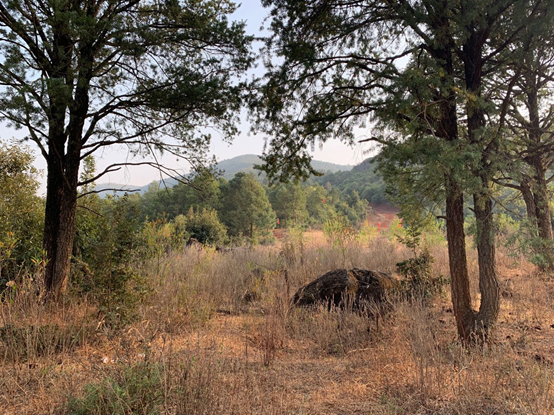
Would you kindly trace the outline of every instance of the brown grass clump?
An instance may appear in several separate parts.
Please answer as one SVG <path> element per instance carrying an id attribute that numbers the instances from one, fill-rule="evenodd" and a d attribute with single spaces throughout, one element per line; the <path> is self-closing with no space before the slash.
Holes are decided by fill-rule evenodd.
<path id="1" fill-rule="evenodd" d="M 483 347 L 468 349 L 458 344 L 448 291 L 428 301 L 396 299 L 386 313 L 364 313 L 348 308 L 315 307 L 310 309 L 292 307 L 290 299 L 298 287 L 335 268 L 354 267 L 393 272 L 396 263 L 409 257 L 411 252 L 383 237 L 339 249 L 328 244 L 315 232 L 280 242 L 289 245 L 285 253 L 273 246 L 223 252 L 186 250 L 169 254 L 153 264 L 137 264 L 148 286 L 148 295 L 136 307 L 134 320 L 125 326 L 107 326 L 100 310 L 85 298 L 69 297 L 62 305 L 42 304 L 32 283 L 6 292 L 0 306 L 0 413 L 13 414 L 287 414 L 291 413 L 340 414 L 547 414 L 554 413 L 552 385 L 554 361 L 554 281 L 548 276 L 538 274 L 523 261 L 498 253 L 502 288 L 502 309 L 494 340 Z M 445 246 L 430 247 L 435 260 L 432 274 L 448 276 Z M 471 252 L 470 263 L 475 277 L 475 255 Z M 471 288 L 478 295 L 475 280 Z"/>

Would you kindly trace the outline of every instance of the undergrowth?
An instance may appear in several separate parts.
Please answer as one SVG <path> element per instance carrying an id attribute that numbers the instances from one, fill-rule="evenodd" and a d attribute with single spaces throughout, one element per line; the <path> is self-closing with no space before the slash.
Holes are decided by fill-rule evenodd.
<path id="1" fill-rule="evenodd" d="M 243 248 L 228 252 L 202 251 L 185 248 L 134 264 L 149 290 L 133 306 L 134 318 L 111 325 L 106 324 L 106 312 L 93 294 L 74 290 L 59 304 L 45 303 L 40 296 L 41 287 L 34 275 L 21 276 L 5 293 L 0 308 L 0 413 L 118 414 L 234 414 L 335 413 L 435 413 L 439 414 L 496 413 L 548 414 L 554 411 L 552 388 L 554 358 L 551 353 L 554 283 L 540 274 L 531 274 L 523 268 L 502 270 L 511 277 L 504 277 L 502 309 L 494 341 L 479 348 L 468 348 L 456 342 L 456 329 L 447 292 L 426 300 L 437 292 L 432 277 L 448 273 L 444 246 L 429 246 L 430 261 L 425 250 L 419 258 L 405 247 L 380 236 L 364 242 L 353 241 L 343 246 L 312 242 L 308 236 L 287 239 L 285 253 L 271 247 Z M 352 309 L 317 306 L 312 309 L 295 308 L 290 300 L 298 288 L 330 270 L 347 266 L 390 272 L 401 262 L 407 295 L 393 299 L 386 313 L 363 313 Z M 476 257 L 471 251 L 468 263 L 472 272 Z"/>

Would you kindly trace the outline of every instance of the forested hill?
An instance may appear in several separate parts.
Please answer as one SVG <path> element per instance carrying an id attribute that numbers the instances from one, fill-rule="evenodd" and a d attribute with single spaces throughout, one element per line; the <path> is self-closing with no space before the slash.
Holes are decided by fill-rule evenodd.
<path id="1" fill-rule="evenodd" d="M 253 167 L 262 163 L 258 155 L 248 154 L 239 156 L 219 162 L 215 167 L 222 172 L 222 176 L 228 180 L 232 179 L 238 172 L 253 172 L 257 175 L 258 171 Z M 349 165 L 342 165 L 323 161 L 313 160 L 312 165 L 315 170 L 324 173 L 333 173 L 342 171 L 345 172 L 351 170 L 353 167 Z M 145 192 L 151 184 L 140 186 L 125 185 L 114 183 L 102 183 L 97 186 L 96 190 L 115 188 L 128 190 L 133 189 L 139 189 L 141 194 Z M 177 183 L 175 179 L 165 179 L 165 186 L 172 187 Z"/>
<path id="2" fill-rule="evenodd" d="M 254 166 L 262 164 L 262 160 L 256 155 L 248 154 L 221 161 L 217 164 L 217 168 L 223 171 L 223 177 L 228 180 L 232 179 L 237 172 L 254 172 L 257 177 L 258 171 L 254 169 Z M 313 160 L 312 163 L 312 167 L 317 171 L 323 173 L 345 171 L 350 171 L 353 167 L 349 165 L 342 165 L 323 161 Z"/>
<path id="3" fill-rule="evenodd" d="M 353 167 L 346 165 L 342 165 L 315 160 L 311 163 L 316 170 L 327 174 L 311 179 L 319 184 L 326 187 L 330 186 L 335 187 L 341 191 L 357 191 L 361 198 L 375 204 L 388 203 L 388 200 L 385 194 L 385 185 L 381 176 L 375 172 L 376 165 L 373 158 L 368 158 L 359 164 Z M 221 161 L 217 164 L 217 168 L 222 171 L 223 177 L 228 180 L 232 179 L 236 173 L 243 172 L 255 172 L 254 165 L 262 163 L 260 159 L 257 155 L 243 155 L 230 159 Z M 130 185 L 123 185 L 111 183 L 97 185 L 97 190 L 109 188 L 118 188 L 127 189 L 138 188 L 143 195 L 151 184 L 140 187 L 134 187 Z M 173 179 L 167 179 L 164 186 L 173 187 L 177 182 Z"/>
<path id="4" fill-rule="evenodd" d="M 322 176 L 315 179 L 316 182 L 324 186 L 328 184 L 342 191 L 357 191 L 361 198 L 375 204 L 388 203 L 388 200 L 385 194 L 385 184 L 381 176 L 375 171 L 376 165 L 373 158 L 368 158 L 361 163 L 355 166 L 349 171 L 340 171 Z"/>

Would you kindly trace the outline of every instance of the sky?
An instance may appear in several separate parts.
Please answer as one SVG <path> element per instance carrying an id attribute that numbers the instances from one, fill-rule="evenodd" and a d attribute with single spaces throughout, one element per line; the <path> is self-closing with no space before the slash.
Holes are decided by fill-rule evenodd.
<path id="1" fill-rule="evenodd" d="M 211 154 L 219 161 L 245 154 L 254 154 L 261 155 L 264 147 L 264 136 L 250 134 L 250 126 L 246 119 L 246 114 L 243 114 L 239 128 L 241 132 L 230 145 L 224 142 L 222 138 L 217 133 L 213 133 L 210 148 Z M 357 144 L 352 147 L 342 143 L 338 140 L 327 141 L 322 148 L 317 146 L 312 153 L 314 159 L 338 164 L 355 165 L 359 163 L 369 156 L 368 151 L 372 148 L 367 144 Z M 109 182 L 113 183 L 142 186 L 160 178 L 160 173 L 153 168 L 144 166 L 123 168 L 119 171 L 110 173 L 98 180 L 98 184 Z M 240 6 L 230 19 L 245 21 L 247 33 L 259 36 L 268 35 L 267 31 L 260 30 L 268 11 L 262 7 L 259 0 L 243 0 Z M 119 163 L 123 160 L 138 162 L 142 159 L 131 159 L 126 150 L 121 148 L 119 149 L 109 149 L 96 157 L 97 171 L 101 171 L 107 166 L 115 162 Z M 185 161 L 179 161 L 172 157 L 161 157 L 161 162 L 184 173 L 189 172 L 189 167 Z M 18 131 L 9 128 L 0 122 L 0 136 L 4 141 L 13 137 L 17 139 L 25 136 L 25 131 Z M 45 194 L 45 162 L 37 149 L 31 146 L 36 158 L 35 165 L 38 169 L 43 171 L 42 179 L 43 183 L 39 190 L 39 194 Z M 360 129 L 357 134 L 361 140 L 368 132 Z M 255 76 L 264 73 L 261 65 L 254 72 Z"/>

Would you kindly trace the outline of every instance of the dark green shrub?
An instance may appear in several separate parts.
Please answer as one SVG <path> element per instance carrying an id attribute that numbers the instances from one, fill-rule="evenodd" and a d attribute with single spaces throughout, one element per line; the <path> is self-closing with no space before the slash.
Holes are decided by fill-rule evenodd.
<path id="1" fill-rule="evenodd" d="M 224 243 L 227 236 L 227 232 L 225 226 L 220 221 L 217 215 L 216 211 L 203 208 L 195 209 L 191 207 L 186 216 L 186 223 L 185 227 L 186 233 L 200 242 L 200 243 L 210 245 L 220 245 Z"/>
<path id="2" fill-rule="evenodd" d="M 397 271 L 402 277 L 402 291 L 409 299 L 418 298 L 427 300 L 441 293 L 446 282 L 443 276 L 435 277 L 432 276 L 432 265 L 434 260 L 428 250 L 424 249 L 419 255 L 396 264 Z"/>
<path id="3" fill-rule="evenodd" d="M 88 214 L 80 218 L 73 265 L 72 281 L 74 289 L 81 294 L 87 293 L 95 299 L 107 325 L 112 326 L 118 326 L 127 324 L 133 321 L 139 304 L 148 292 L 148 287 L 145 280 L 140 273 L 136 262 L 140 261 L 138 253 L 142 243 L 141 234 L 135 208 L 126 197 L 94 201 L 94 208 L 102 213 L 92 217 Z"/>

